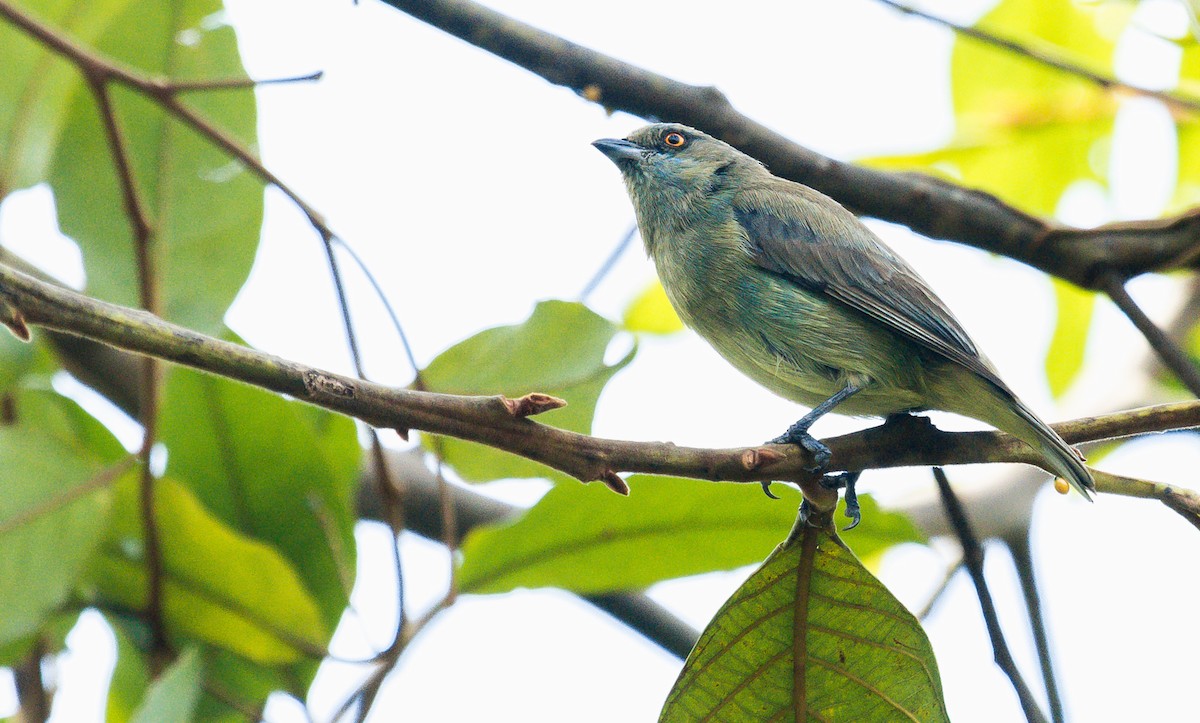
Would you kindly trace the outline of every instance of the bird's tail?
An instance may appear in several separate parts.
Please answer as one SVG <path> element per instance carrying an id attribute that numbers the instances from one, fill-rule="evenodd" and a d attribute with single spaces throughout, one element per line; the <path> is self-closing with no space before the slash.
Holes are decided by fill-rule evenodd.
<path id="1" fill-rule="evenodd" d="M 1087 499 L 1091 501 L 1091 493 L 1095 491 L 1095 484 L 1090 472 L 1084 464 L 1084 458 L 1078 451 L 1069 445 L 1052 429 L 1018 399 L 1009 394 L 1012 403 L 1010 408 L 1021 424 L 1011 425 L 996 425 L 1001 429 L 1022 440 L 1039 452 L 1051 471 L 1064 479 Z"/>

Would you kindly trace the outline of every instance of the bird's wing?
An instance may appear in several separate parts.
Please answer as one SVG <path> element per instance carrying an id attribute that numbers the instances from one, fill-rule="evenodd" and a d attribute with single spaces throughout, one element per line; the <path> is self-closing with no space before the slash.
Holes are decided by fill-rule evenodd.
<path id="1" fill-rule="evenodd" d="M 832 200 L 808 188 L 788 183 L 786 188 L 759 188 L 739 193 L 734 202 L 735 217 L 746 233 L 751 255 L 759 265 L 807 289 L 824 294 L 856 310 L 927 349 L 964 366 L 1004 390 L 1008 389 L 993 371 L 949 310 L 912 268 L 886 246 L 852 214 Z"/>

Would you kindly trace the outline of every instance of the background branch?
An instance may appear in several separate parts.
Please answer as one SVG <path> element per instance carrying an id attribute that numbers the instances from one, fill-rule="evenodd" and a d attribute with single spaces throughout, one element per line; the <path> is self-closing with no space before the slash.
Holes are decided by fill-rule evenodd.
<path id="1" fill-rule="evenodd" d="M 1044 723 L 1046 719 L 1033 696 L 1032 692 L 1024 681 L 1008 648 L 983 570 L 984 556 L 983 550 L 971 527 L 965 511 L 955 496 L 941 467 L 934 467 L 933 471 L 947 517 L 950 521 L 963 551 L 963 562 L 975 587 L 991 642 L 996 663 L 1010 680 L 1017 694 L 1026 717 L 1030 723 Z"/>
<path id="2" fill-rule="evenodd" d="M 904 225 L 928 237 L 954 241 L 1012 258 L 1086 288 L 1093 288 L 1100 273 L 1112 269 L 1126 279 L 1142 273 L 1184 267 L 1195 268 L 1200 261 L 1200 208 L 1169 219 L 1113 223 L 1089 229 L 1072 228 L 1028 214 L 985 192 L 969 189 L 924 174 L 884 172 L 831 159 L 801 146 L 737 112 L 718 89 L 686 84 L 651 72 L 548 33 L 467 0 L 383 0 L 393 7 L 557 84 L 569 88 L 612 111 L 624 111 L 650 119 L 665 119 L 686 123 L 717 136 L 767 164 L 774 173 L 820 190 L 857 212 Z"/>

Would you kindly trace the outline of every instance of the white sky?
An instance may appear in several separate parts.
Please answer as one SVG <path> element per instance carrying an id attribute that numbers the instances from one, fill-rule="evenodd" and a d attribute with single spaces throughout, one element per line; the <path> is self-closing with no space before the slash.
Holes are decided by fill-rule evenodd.
<path id="1" fill-rule="evenodd" d="M 322 83 L 260 90 L 261 146 L 267 164 L 315 206 L 367 261 L 390 295 L 423 363 L 454 342 L 488 326 L 518 322 L 542 297 L 573 299 L 632 221 L 632 211 L 614 167 L 588 144 L 598 137 L 623 136 L 643 121 L 604 111 L 525 72 L 376 3 L 229 0 L 229 17 L 239 29 L 248 72 L 263 79 L 324 69 Z M 863 0 L 719 3 L 618 0 L 590 3 L 507 0 L 490 6 L 571 39 L 683 81 L 719 86 L 741 112 L 818 151 L 843 159 L 937 147 L 953 132 L 945 69 L 952 38 L 945 32 Z M 1104 498 L 1094 505 L 1044 492 L 1037 499 L 1034 524 L 1039 573 L 1068 713 L 1074 720 L 1171 720 L 1192 709 L 1200 628 L 1177 623 L 1198 609 L 1200 583 L 1184 563 L 1200 549 L 1196 531 L 1154 504 Z M 560 591 L 526 591 L 504 596 L 463 599 L 415 642 L 380 697 L 373 720 L 653 721 L 680 663 Z M 1051 401 L 1042 371 L 1054 297 L 1038 272 L 968 249 L 914 238 L 902 228 L 871 222 L 932 283 L 1020 395 L 1049 419 L 1108 411 L 1144 344 L 1109 306 L 1099 309 L 1087 376 L 1060 408 Z M 670 439 L 680 444 L 730 446 L 772 438 L 800 412 L 739 376 L 691 334 L 643 341 L 638 360 L 612 382 L 597 411 L 596 434 L 633 439 Z M 233 328 L 260 348 L 322 367 L 350 371 L 316 235 L 280 193 L 271 191 L 256 271 L 228 319 Z M 928 622 L 953 719 L 1019 720 L 1015 696 L 992 660 L 973 592 L 961 575 Z M 1076 188 L 1063 214 L 1077 224 L 1156 214 L 1172 189 L 1152 183 L 1172 161 L 1167 116 L 1153 103 L 1137 102 L 1121 117 L 1111 199 L 1093 187 Z M 358 658 L 385 645 L 394 613 L 384 531 L 376 525 L 359 526 L 361 578 L 353 600 L 363 622 L 348 620 L 333 644 L 339 656 Z M 108 635 L 93 617 L 72 634 L 55 720 L 98 720 L 104 693 L 93 671 L 111 663 Z M 1194 439 L 1166 436 L 1129 445 L 1101 464 L 1110 471 L 1171 481 L 1200 462 Z M 748 573 L 743 570 L 658 585 L 651 594 L 700 627 Z M 353 295 L 373 378 L 405 384 L 411 375 L 377 305 L 361 287 Z M 987 568 L 1010 642 L 1032 688 L 1041 688 L 1011 567 L 1004 555 L 992 555 Z M 923 548 L 899 550 L 883 565 L 882 578 L 908 604 L 919 607 L 942 576 L 942 556 Z M 403 548 L 410 605 L 418 613 L 444 590 L 447 557 L 432 544 L 406 535 Z M 650 263 L 635 249 L 592 299 L 598 309 L 613 316 L 654 277 Z M 327 665 L 313 690 L 313 713 L 324 719 L 353 687 L 358 675 L 345 666 Z M 923 469 L 864 477 L 864 485 L 886 499 L 930 478 Z M 1173 283 L 1145 278 L 1131 288 L 1153 315 L 1171 314 Z M 46 195 L 33 192 L 9 202 L 2 223 L 24 229 L 45 211 Z M 951 470 L 965 488 L 1011 478 L 1011 469 Z M 924 4 L 963 21 L 976 17 L 988 2 Z M 303 720 L 294 704 L 280 698 L 267 710 L 270 721 Z M 858 429 L 863 423 L 832 417 L 817 425 L 818 435 Z M 1153 83 L 1170 57 L 1128 67 Z M 501 485 L 507 498 L 531 500 L 540 485 Z"/>

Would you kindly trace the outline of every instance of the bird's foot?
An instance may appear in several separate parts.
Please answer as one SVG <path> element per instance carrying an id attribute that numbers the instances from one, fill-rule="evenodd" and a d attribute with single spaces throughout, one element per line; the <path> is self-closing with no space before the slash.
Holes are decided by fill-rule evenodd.
<path id="1" fill-rule="evenodd" d="M 847 531 L 855 528 L 860 524 L 862 517 L 861 508 L 857 497 L 856 484 L 862 472 L 842 472 L 834 474 L 829 474 L 822 477 L 820 484 L 827 489 L 836 490 L 845 487 L 845 504 L 844 515 L 852 521 L 842 531 Z"/>
<path id="2" fill-rule="evenodd" d="M 798 423 L 791 427 L 782 435 L 769 441 L 773 444 L 794 444 L 799 446 L 809 453 L 813 461 L 811 465 L 807 465 L 804 469 L 809 472 L 820 472 L 828 466 L 831 456 L 831 451 L 827 446 L 807 432 L 808 425 L 802 426 Z"/>

